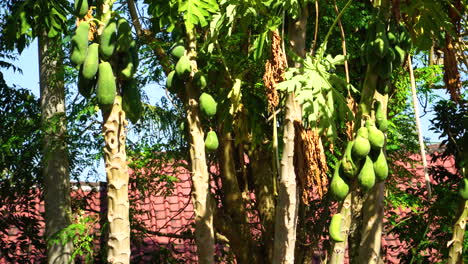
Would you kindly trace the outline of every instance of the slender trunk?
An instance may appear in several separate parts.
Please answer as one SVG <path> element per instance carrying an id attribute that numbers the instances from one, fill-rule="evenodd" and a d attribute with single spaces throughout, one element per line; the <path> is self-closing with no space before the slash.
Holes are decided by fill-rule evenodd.
<path id="1" fill-rule="evenodd" d="M 407 60 L 408 60 L 408 64 L 412 94 L 413 104 L 415 114 L 415 118 L 416 126 L 418 137 L 420 148 L 421 157 L 423 165 L 424 174 L 426 186 L 428 193 L 428 198 L 431 199 L 431 190 L 430 179 L 428 173 L 427 166 L 427 162 L 425 150 L 425 144 L 423 140 L 423 136 L 422 133 L 420 120 L 416 88 L 415 79 L 413 71 L 411 59 L 411 55 L 408 55 Z"/>
<path id="2" fill-rule="evenodd" d="M 198 100 L 199 92 L 188 82 L 185 89 L 186 95 L 186 111 L 189 130 L 191 168 L 193 188 L 192 199 L 194 204 L 195 220 L 195 241 L 197 246 L 198 262 L 202 264 L 207 264 L 214 263 L 214 240 L 213 217 L 213 203 L 210 190 L 208 169 L 206 163 L 204 137 L 204 133 L 201 124 L 199 106 Z M 197 56 L 195 52 L 196 48 L 195 36 L 193 32 L 187 32 L 189 47 L 188 55 L 193 59 Z M 196 62 L 192 60 L 192 65 L 196 67 Z"/>
<path id="3" fill-rule="evenodd" d="M 106 260 L 110 263 L 121 264 L 130 263 L 130 233 L 129 210 L 128 188 L 129 174 L 126 159 L 126 129 L 127 121 L 125 117 L 125 113 L 122 109 L 122 100 L 120 96 L 116 96 L 114 103 L 111 109 L 103 109 L 103 131 L 105 143 L 104 154 L 108 188 L 107 186 L 108 206 L 107 216 L 109 223 L 108 256 Z"/>
<path id="4" fill-rule="evenodd" d="M 294 170 L 294 120 L 302 120 L 301 113 L 301 109 L 295 100 L 294 92 L 288 95 L 285 106 L 286 110 L 283 139 L 283 151 L 281 163 L 281 171 L 280 180 L 278 188 L 279 193 L 275 221 L 275 237 L 273 263 L 278 264 L 294 263 L 294 257 L 296 238 L 297 218 L 299 203 L 299 196 L 297 188 L 295 171 Z M 289 43 L 293 51 L 297 53 L 299 56 L 304 57 L 306 52 L 305 48 L 306 30 L 308 14 L 307 13 L 307 5 L 305 5 L 302 11 L 301 16 L 298 21 L 291 21 L 288 29 Z M 296 68 L 300 66 L 297 62 Z"/>
<path id="5" fill-rule="evenodd" d="M 464 236 L 466 229 L 466 224 L 468 220 L 468 200 L 463 201 L 463 206 L 460 211 L 461 211 L 454 226 L 452 240 L 449 241 L 447 246 L 450 246 L 449 253 L 448 264 L 459 264 L 463 263 L 462 255 L 463 251 L 463 246 Z"/>
<path id="6" fill-rule="evenodd" d="M 237 179 L 236 174 L 236 170 L 233 157 L 234 152 L 233 147 L 233 140 L 229 132 L 221 132 L 220 148 L 221 156 L 220 154 L 221 173 L 223 193 L 223 206 L 224 212 L 230 223 L 230 232 L 226 235 L 230 241 L 230 245 L 239 263 L 258 263 L 259 257 L 259 252 L 258 248 L 253 242 L 251 234 L 250 227 L 248 223 L 246 211 Z"/>
<path id="7" fill-rule="evenodd" d="M 265 164 L 269 164 L 274 157 L 269 149 L 262 147 L 258 147 L 252 152 L 250 161 L 252 165 L 252 172 L 254 180 L 255 191 L 257 203 L 257 208 L 259 212 L 261 224 L 264 230 L 262 233 L 263 259 L 265 263 L 272 263 L 274 243 L 274 230 L 275 204 L 274 179 L 271 175 L 276 175 L 276 171 L 271 166 L 265 166 Z"/>
<path id="8" fill-rule="evenodd" d="M 72 241 L 66 242 L 49 243 L 49 238 L 70 224 L 71 207 L 70 194 L 69 162 L 66 138 L 67 131 L 66 125 L 64 71 L 62 63 L 63 57 L 63 53 L 61 49 L 61 38 L 57 37 L 53 39 L 47 38 L 47 32 L 42 32 L 39 36 L 40 94 L 42 117 L 42 124 L 44 132 L 43 147 L 43 169 L 45 200 L 45 213 L 47 249 L 47 259 L 48 263 L 69 263 L 73 247 Z"/>

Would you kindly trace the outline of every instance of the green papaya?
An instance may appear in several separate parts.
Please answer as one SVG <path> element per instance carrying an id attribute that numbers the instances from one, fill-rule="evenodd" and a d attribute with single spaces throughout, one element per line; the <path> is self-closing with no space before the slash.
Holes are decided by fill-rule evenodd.
<path id="1" fill-rule="evenodd" d="M 91 80 L 95 76 L 98 70 L 99 62 L 99 45 L 98 43 L 94 43 L 89 46 L 86 58 L 82 66 L 82 75 L 84 79 Z"/>
<path id="2" fill-rule="evenodd" d="M 412 42 L 411 37 L 409 33 L 403 25 L 400 26 L 400 31 L 399 46 L 406 52 L 410 52 L 412 47 Z"/>
<path id="3" fill-rule="evenodd" d="M 461 198 L 465 200 L 468 200 L 468 179 L 466 178 L 464 178 L 461 182 L 460 184 L 458 193 Z"/>
<path id="4" fill-rule="evenodd" d="M 366 120 L 366 126 L 368 130 L 368 138 L 370 145 L 372 149 L 377 149 L 377 150 L 382 148 L 385 142 L 385 136 L 382 131 L 381 131 L 376 127 L 374 122 L 370 120 Z"/>
<path id="5" fill-rule="evenodd" d="M 371 148 L 370 143 L 368 139 L 368 131 L 366 127 L 362 127 L 358 129 L 356 138 L 352 147 L 352 157 L 356 160 L 361 160 L 365 158 L 369 153 Z"/>
<path id="6" fill-rule="evenodd" d="M 396 58 L 396 56 L 395 52 L 393 48 L 389 48 L 387 51 L 387 53 L 386 57 L 387 57 L 389 61 L 393 62 Z"/>
<path id="7" fill-rule="evenodd" d="M 381 105 L 380 101 L 376 101 L 374 105 L 375 116 L 376 120 L 376 124 L 378 129 L 385 133 L 387 131 L 388 127 L 388 121 L 382 107 L 382 103 Z"/>
<path id="8" fill-rule="evenodd" d="M 367 191 L 371 189 L 375 184 L 375 175 L 374 170 L 373 163 L 370 157 L 366 155 L 366 159 L 362 168 L 358 176 L 358 182 L 363 189 L 363 190 Z"/>
<path id="9" fill-rule="evenodd" d="M 200 72 L 196 72 L 194 76 L 194 82 L 197 88 L 199 88 L 201 90 L 207 87 L 207 82 L 205 76 Z"/>
<path id="10" fill-rule="evenodd" d="M 208 152 L 212 152 L 218 149 L 219 143 L 217 135 L 214 131 L 209 131 L 205 140 L 205 147 Z"/>
<path id="11" fill-rule="evenodd" d="M 88 45 L 88 35 L 90 27 L 89 22 L 85 21 L 80 23 L 75 32 L 75 34 L 72 38 L 72 45 L 71 62 L 75 64 L 76 65 L 81 65 L 84 61 L 86 57 L 87 53 Z"/>
<path id="12" fill-rule="evenodd" d="M 385 36 L 380 36 L 382 37 L 377 37 L 374 41 L 373 46 L 374 44 L 374 50 L 376 51 L 376 55 L 377 55 L 382 58 L 386 55 L 389 48 L 388 40 L 387 40 Z"/>
<path id="13" fill-rule="evenodd" d="M 373 166 L 375 175 L 377 181 L 384 181 L 388 176 L 388 167 L 387 160 L 384 153 L 383 149 L 380 149 L 379 154 L 377 157 L 377 159 L 373 162 Z"/>
<path id="14" fill-rule="evenodd" d="M 343 200 L 345 198 L 349 191 L 349 187 L 347 183 L 342 179 L 339 172 L 340 172 L 341 162 L 336 163 L 335 171 L 330 185 L 330 190 L 332 194 L 335 198 L 339 200 Z"/>
<path id="15" fill-rule="evenodd" d="M 388 32 L 387 34 L 387 38 L 389 42 L 389 44 L 394 45 L 396 44 L 398 40 L 396 35 L 392 32 Z"/>
<path id="16" fill-rule="evenodd" d="M 128 52 L 131 43 L 133 38 L 132 39 L 132 34 L 130 25 L 126 19 L 122 18 L 119 18 L 117 24 L 117 37 L 116 48 L 117 52 L 123 53 Z"/>
<path id="17" fill-rule="evenodd" d="M 127 117 L 131 122 L 135 124 L 140 118 L 142 114 L 143 110 L 143 106 L 141 100 L 141 95 L 139 90 L 135 79 L 131 79 L 123 82 L 122 87 L 123 98 L 122 101 L 122 108 L 125 112 Z"/>
<path id="18" fill-rule="evenodd" d="M 126 53 L 128 54 L 122 54 L 122 60 L 121 65 L 122 67 L 120 71 L 120 76 L 124 77 L 123 78 L 123 79 L 128 80 L 132 78 L 134 73 L 135 73 L 135 68 L 133 62 L 132 54 L 130 53 Z"/>
<path id="19" fill-rule="evenodd" d="M 217 109 L 217 104 L 215 100 L 214 100 L 212 96 L 206 93 L 202 93 L 199 99 L 200 110 L 207 116 L 209 117 L 213 117 L 216 113 Z"/>
<path id="20" fill-rule="evenodd" d="M 99 64 L 98 75 L 96 94 L 98 103 L 101 105 L 111 105 L 114 103 L 116 92 L 116 83 L 111 64 L 104 61 Z"/>
<path id="21" fill-rule="evenodd" d="M 336 213 L 338 214 L 333 215 L 330 223 L 329 230 L 330 237 L 335 241 L 338 242 L 342 242 L 344 241 L 344 237 L 341 234 L 341 229 L 343 217 L 340 213 Z"/>
<path id="22" fill-rule="evenodd" d="M 115 49 L 116 43 L 116 29 L 117 25 L 115 21 L 111 20 L 105 27 L 100 37 L 100 42 L 99 51 L 102 58 L 106 60 L 110 58 L 113 54 Z"/>
<path id="23" fill-rule="evenodd" d="M 176 93 L 184 88 L 184 81 L 179 78 L 175 73 L 175 71 L 171 71 L 168 75 L 166 79 L 166 86 L 169 92 L 176 94 Z"/>
<path id="24" fill-rule="evenodd" d="M 176 59 L 178 60 L 179 59 L 183 56 L 185 55 L 185 49 L 183 45 L 179 45 L 179 44 L 175 46 L 172 49 L 170 54 Z"/>
<path id="25" fill-rule="evenodd" d="M 176 74 L 183 79 L 187 78 L 188 76 L 191 72 L 191 64 L 190 60 L 188 56 L 182 56 L 178 61 L 175 67 Z"/>
<path id="26" fill-rule="evenodd" d="M 80 18 L 84 17 L 88 12 L 89 7 L 88 2 L 88 0 L 76 0 L 74 1 L 75 15 L 78 16 Z"/>
<path id="27" fill-rule="evenodd" d="M 401 66 L 404 61 L 405 61 L 406 57 L 406 53 L 400 46 L 396 45 L 394 48 L 395 52 L 395 59 L 394 64 L 398 66 Z"/>
<path id="28" fill-rule="evenodd" d="M 139 65 L 139 64 L 138 46 L 135 40 L 131 40 L 129 48 L 129 52 L 131 55 L 131 59 L 132 57 L 134 70 L 136 72 L 137 69 Z"/>
<path id="29" fill-rule="evenodd" d="M 91 80 L 90 80 L 83 78 L 82 71 L 83 65 L 81 65 L 80 68 L 78 78 L 78 90 L 80 94 L 84 97 L 88 99 L 90 98 L 93 92 L 96 81 L 96 78 L 94 78 Z"/>
<path id="30" fill-rule="evenodd" d="M 355 141 L 349 141 L 346 148 L 345 153 L 342 159 L 341 164 L 342 171 L 344 175 L 348 178 L 353 178 L 357 175 L 358 169 L 352 158 L 352 149 L 354 142 Z"/>

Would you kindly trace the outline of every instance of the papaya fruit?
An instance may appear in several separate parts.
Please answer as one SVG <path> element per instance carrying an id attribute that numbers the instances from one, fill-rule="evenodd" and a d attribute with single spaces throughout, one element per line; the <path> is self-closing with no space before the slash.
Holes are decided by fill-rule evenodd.
<path id="1" fill-rule="evenodd" d="M 200 72 L 196 72 L 194 76 L 194 82 L 195 86 L 201 90 L 207 87 L 207 82 L 205 76 Z"/>
<path id="2" fill-rule="evenodd" d="M 381 131 L 376 127 L 374 122 L 370 120 L 366 120 L 366 126 L 368 130 L 368 138 L 370 145 L 372 149 L 376 149 L 378 150 L 382 148 L 385 142 L 385 136 L 382 131 Z"/>
<path id="3" fill-rule="evenodd" d="M 403 25 L 401 25 L 400 28 L 400 35 L 398 45 L 406 52 L 410 52 L 412 47 L 412 42 L 411 37 L 409 33 Z"/>
<path id="4" fill-rule="evenodd" d="M 107 105 L 111 105 L 114 103 L 116 92 L 116 83 L 111 64 L 104 61 L 99 64 L 98 75 L 96 94 L 98 103 L 105 106 Z"/>
<path id="5" fill-rule="evenodd" d="M 184 81 L 179 78 L 175 73 L 175 71 L 171 71 L 168 75 L 166 79 L 166 86 L 169 92 L 176 94 L 176 93 L 184 88 Z"/>
<path id="6" fill-rule="evenodd" d="M 89 7 L 88 2 L 88 0 L 76 0 L 74 1 L 75 15 L 80 18 L 81 18 L 85 16 L 88 12 Z"/>
<path id="7" fill-rule="evenodd" d="M 199 99 L 200 110 L 207 116 L 209 117 L 213 117 L 216 113 L 217 109 L 217 104 L 215 100 L 214 100 L 212 96 L 206 93 L 202 93 Z"/>
<path id="8" fill-rule="evenodd" d="M 122 61 L 120 65 L 122 66 L 121 70 L 120 71 L 120 76 L 124 77 L 123 78 L 123 79 L 128 80 L 132 78 L 135 72 L 135 68 L 134 65 L 132 55 L 131 53 L 125 53 L 127 54 L 122 54 Z"/>
<path id="9" fill-rule="evenodd" d="M 212 152 L 218 149 L 219 143 L 217 135 L 215 132 L 216 131 L 209 131 L 207 134 L 205 141 L 205 147 L 208 152 Z"/>
<path id="10" fill-rule="evenodd" d="M 396 55 L 394 50 L 393 48 L 389 48 L 387 51 L 387 55 L 386 56 L 388 60 L 392 62 L 396 59 Z"/>
<path id="11" fill-rule="evenodd" d="M 91 80 L 96 74 L 98 70 L 99 62 L 99 45 L 98 43 L 94 43 L 89 46 L 86 58 L 82 66 L 82 77 L 88 80 Z"/>
<path id="12" fill-rule="evenodd" d="M 140 91 L 138 88 L 137 83 L 135 79 L 131 79 L 122 83 L 122 91 L 123 95 L 122 102 L 122 108 L 125 112 L 127 117 L 131 122 L 135 124 L 140 118 L 142 114 L 143 110 L 143 106 L 141 100 L 141 96 Z"/>
<path id="13" fill-rule="evenodd" d="M 330 223 L 329 230 L 330 237 L 336 242 L 342 242 L 344 241 L 344 237 L 341 234 L 341 229 L 343 217 L 340 213 L 336 213 L 338 214 L 333 215 Z"/>
<path id="14" fill-rule="evenodd" d="M 385 133 L 387 131 L 388 127 L 388 121 L 385 114 L 384 113 L 381 102 L 380 101 L 376 101 L 374 104 L 375 117 L 376 121 L 376 125 L 378 129 Z"/>
<path id="15" fill-rule="evenodd" d="M 366 155 L 366 159 L 358 175 L 358 182 L 365 192 L 371 189 L 375 184 L 375 175 L 374 170 L 373 163 L 370 157 Z"/>
<path id="16" fill-rule="evenodd" d="M 459 186 L 459 190 L 458 193 L 461 198 L 465 200 L 468 200 L 468 179 L 466 178 L 464 178 L 461 182 Z"/>
<path id="17" fill-rule="evenodd" d="M 398 40 L 396 35 L 392 32 L 388 32 L 387 34 L 387 38 L 389 42 L 389 44 L 394 45 L 396 44 Z"/>
<path id="18" fill-rule="evenodd" d="M 188 76 L 191 72 L 191 65 L 190 60 L 188 56 L 182 56 L 178 61 L 176 64 L 175 69 L 177 75 L 183 79 L 187 78 Z"/>
<path id="19" fill-rule="evenodd" d="M 358 161 L 364 159 L 369 153 L 371 148 L 370 143 L 368 139 L 368 131 L 366 127 L 362 127 L 358 129 L 356 138 L 352 147 L 352 157 L 356 160 Z"/>
<path id="20" fill-rule="evenodd" d="M 342 200 L 345 198 L 349 191 L 349 187 L 347 183 L 341 178 L 340 173 L 341 162 L 340 161 L 336 164 L 335 169 L 330 186 L 330 190 L 333 196 L 338 200 Z"/>
<path id="21" fill-rule="evenodd" d="M 406 53 L 400 46 L 396 45 L 394 48 L 395 52 L 395 59 L 394 64 L 398 66 L 401 66 L 404 61 L 405 61 L 406 57 Z"/>
<path id="22" fill-rule="evenodd" d="M 71 62 L 75 64 L 76 65 L 81 65 L 84 61 L 86 57 L 87 53 L 88 45 L 88 34 L 90 27 L 89 22 L 85 21 L 80 23 L 75 32 L 75 34 L 72 38 L 72 45 Z"/>
<path id="23" fill-rule="evenodd" d="M 376 51 L 376 55 L 377 55 L 382 58 L 387 54 L 389 48 L 389 44 L 387 38 L 383 35 L 379 37 L 378 37 L 375 39 L 373 44 L 374 46 L 374 50 Z"/>
<path id="24" fill-rule="evenodd" d="M 123 18 L 119 18 L 117 24 L 117 35 L 116 48 L 117 52 L 124 53 L 128 52 L 132 39 L 132 34 L 130 25 L 127 20 Z"/>
<path id="25" fill-rule="evenodd" d="M 139 65 L 139 64 L 138 46 L 135 40 L 132 40 L 130 43 L 129 51 L 131 55 L 131 57 L 133 61 L 133 66 L 136 73 L 136 71 Z"/>
<path id="26" fill-rule="evenodd" d="M 95 84 L 96 84 L 96 78 L 94 78 L 90 80 L 83 78 L 82 73 L 83 64 L 82 66 L 81 64 L 79 71 L 78 80 L 78 85 L 77 83 L 79 93 L 84 97 L 88 99 L 90 98 L 93 92 Z"/>
<path id="27" fill-rule="evenodd" d="M 384 95 L 389 93 L 389 83 L 390 85 L 389 79 L 382 79 L 380 76 L 376 84 L 376 90 L 380 93 Z"/>
<path id="28" fill-rule="evenodd" d="M 183 56 L 185 55 L 185 49 L 183 45 L 179 44 L 177 44 L 177 45 L 173 47 L 170 54 L 176 59 L 178 60 L 179 59 Z"/>
<path id="29" fill-rule="evenodd" d="M 111 20 L 105 27 L 100 37 L 100 42 L 99 51 L 102 58 L 106 60 L 110 58 L 113 54 L 115 50 L 116 42 L 116 29 L 117 23 L 113 20 Z"/>
<path id="30" fill-rule="evenodd" d="M 384 181 L 388 176 L 388 167 L 387 160 L 384 153 L 383 149 L 380 149 L 379 154 L 377 157 L 377 159 L 373 162 L 373 166 L 375 175 L 377 181 Z"/>
<path id="31" fill-rule="evenodd" d="M 349 141 L 346 148 L 345 153 L 341 161 L 341 166 L 343 174 L 348 178 L 353 178 L 357 175 L 358 169 L 352 158 L 352 149 L 354 142 L 355 141 Z"/>

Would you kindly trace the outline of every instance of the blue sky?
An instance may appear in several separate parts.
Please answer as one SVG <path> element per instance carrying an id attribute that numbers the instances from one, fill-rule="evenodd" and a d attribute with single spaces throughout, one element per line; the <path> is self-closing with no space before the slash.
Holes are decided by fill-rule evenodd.
<path id="1" fill-rule="evenodd" d="M 14 84 L 23 88 L 26 88 L 31 90 L 33 94 L 39 97 L 39 79 L 38 64 L 37 41 L 36 39 L 29 47 L 24 50 L 17 60 L 12 62 L 17 66 L 22 69 L 24 74 L 10 70 L 4 72 L 4 77 L 8 85 L 12 85 Z M 428 139 L 431 142 L 439 142 L 438 135 L 429 130 L 430 121 L 434 116 L 429 112 L 421 118 L 421 124 L 424 137 Z M 151 84 L 144 87 L 144 89 L 150 99 L 150 103 L 153 103 L 159 100 L 161 96 L 165 96 L 163 90 L 156 84 Z M 438 91 L 439 96 L 447 96 L 444 91 Z M 423 106 L 419 105 L 421 115 Z"/>

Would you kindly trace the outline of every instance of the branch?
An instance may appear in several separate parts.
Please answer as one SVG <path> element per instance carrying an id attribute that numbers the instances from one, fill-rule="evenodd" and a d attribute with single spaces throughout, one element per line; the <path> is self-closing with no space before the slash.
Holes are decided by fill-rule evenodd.
<path id="1" fill-rule="evenodd" d="M 414 74 L 412 66 L 411 57 L 410 53 L 407 58 L 410 77 L 410 80 L 413 100 L 413 104 L 415 113 L 415 119 L 418 135 L 420 147 L 421 156 L 423 165 L 425 181 L 426 182 L 426 186 L 428 193 L 428 197 L 430 201 L 431 198 L 431 188 L 429 176 L 427 170 L 427 162 L 426 158 L 425 149 L 422 133 L 419 116 L 418 101 L 416 91 L 416 87 Z"/>
<path id="2" fill-rule="evenodd" d="M 156 57 L 159 61 L 167 77 L 172 69 L 172 65 L 167 54 L 163 48 L 159 44 L 160 40 L 154 37 L 152 31 L 145 29 L 143 29 L 141 24 L 139 20 L 139 17 L 137 13 L 135 2 L 134 0 L 128 0 L 127 2 L 131 17 L 132 23 L 136 30 L 137 36 L 141 41 L 149 46 L 154 52 Z"/>

